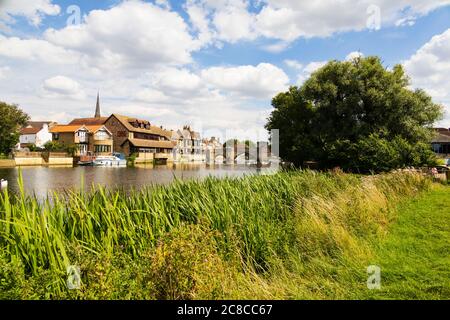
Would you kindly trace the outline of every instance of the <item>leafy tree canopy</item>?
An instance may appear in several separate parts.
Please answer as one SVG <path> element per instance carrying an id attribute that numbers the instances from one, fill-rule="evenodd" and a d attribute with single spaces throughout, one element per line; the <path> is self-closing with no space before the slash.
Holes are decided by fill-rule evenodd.
<path id="1" fill-rule="evenodd" d="M 301 166 L 304 161 L 312 160 L 317 161 L 324 167 L 340 166 L 346 169 L 367 171 L 368 170 L 382 171 L 397 167 L 425 164 L 432 160 L 432 153 L 429 147 L 429 142 L 432 136 L 431 125 L 442 116 L 442 106 L 434 103 L 429 95 L 422 90 L 409 90 L 409 79 L 401 65 L 397 65 L 391 70 L 386 69 L 378 57 L 359 58 L 348 61 L 332 61 L 312 74 L 301 87 L 292 87 L 286 92 L 278 94 L 272 101 L 273 109 L 265 129 L 280 129 L 280 154 L 283 159 Z"/>
<path id="2" fill-rule="evenodd" d="M 26 124 L 30 117 L 25 113 L 16 105 L 11 105 L 0 101 L 0 154 L 8 154 L 15 145 L 19 142 L 20 130 Z"/>

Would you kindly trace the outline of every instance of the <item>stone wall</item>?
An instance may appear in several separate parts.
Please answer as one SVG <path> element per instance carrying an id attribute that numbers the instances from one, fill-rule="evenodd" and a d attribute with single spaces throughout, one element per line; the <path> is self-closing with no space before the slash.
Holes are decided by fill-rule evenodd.
<path id="1" fill-rule="evenodd" d="M 15 161 L 12 159 L 0 159 L 0 168 L 5 167 L 14 167 L 15 165 Z"/>
<path id="2" fill-rule="evenodd" d="M 16 166 L 36 166 L 43 165 L 44 163 L 44 161 L 42 157 L 38 157 L 34 158 L 28 157 L 25 158 L 15 157 L 14 161 L 15 161 Z"/>
<path id="3" fill-rule="evenodd" d="M 71 157 L 62 158 L 60 157 L 55 158 L 49 157 L 48 160 L 47 165 L 65 165 L 63 166 L 69 165 L 73 165 L 73 158 Z"/>
<path id="4" fill-rule="evenodd" d="M 154 154 L 152 153 L 138 153 L 138 155 L 135 160 L 136 165 L 137 164 L 142 163 L 153 163 L 154 158 Z"/>

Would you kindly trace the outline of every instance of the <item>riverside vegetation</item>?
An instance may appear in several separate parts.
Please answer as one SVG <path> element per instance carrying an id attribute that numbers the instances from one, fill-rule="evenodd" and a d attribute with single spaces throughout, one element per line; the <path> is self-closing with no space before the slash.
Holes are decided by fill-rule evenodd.
<path id="1" fill-rule="evenodd" d="M 399 216 L 398 205 L 410 199 L 443 187 L 433 187 L 430 180 L 417 174 L 394 173 L 369 176 L 361 176 L 339 173 L 319 173 L 311 171 L 291 171 L 274 174 L 231 179 L 208 178 L 202 181 L 176 182 L 168 186 L 153 186 L 137 191 L 106 190 L 99 186 L 88 192 L 67 191 L 64 195 L 55 193 L 46 202 L 25 195 L 22 184 L 20 193 L 12 196 L 6 192 L 0 195 L 0 299 L 194 299 L 245 298 L 278 299 L 369 298 L 390 297 L 390 291 L 372 292 L 366 288 L 367 266 L 377 261 L 377 244 L 389 239 L 390 229 Z M 70 291 L 66 284 L 68 265 L 79 266 L 81 273 L 81 287 Z M 432 277 L 438 283 L 430 293 L 420 296 L 427 298 L 450 297 L 450 291 L 437 276 Z M 401 288 L 395 291 L 395 297 L 416 298 L 419 288 L 415 287 L 403 294 Z M 448 245 L 439 251 L 448 255 Z"/>

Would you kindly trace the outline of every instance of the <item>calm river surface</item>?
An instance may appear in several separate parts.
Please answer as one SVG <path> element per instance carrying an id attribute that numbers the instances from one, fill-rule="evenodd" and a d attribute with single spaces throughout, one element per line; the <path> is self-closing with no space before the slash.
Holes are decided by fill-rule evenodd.
<path id="1" fill-rule="evenodd" d="M 176 178 L 184 180 L 193 179 L 202 179 L 208 176 L 224 177 L 227 176 L 232 177 L 272 172 L 274 169 L 269 168 L 259 169 L 242 165 L 212 165 L 208 166 L 204 164 L 179 164 L 175 165 L 167 165 L 157 166 L 149 165 L 133 167 L 43 167 L 23 167 L 20 169 L 22 173 L 26 194 L 35 194 L 38 198 L 46 197 L 49 191 L 62 191 L 68 189 L 79 189 L 83 180 L 85 189 L 89 189 L 92 185 L 102 185 L 109 188 L 122 187 L 126 189 L 134 188 L 136 189 L 153 184 L 168 184 Z M 18 192 L 18 186 L 17 180 L 19 175 L 19 168 L 0 168 L 0 179 L 6 179 L 9 183 L 8 187 L 11 192 Z"/>

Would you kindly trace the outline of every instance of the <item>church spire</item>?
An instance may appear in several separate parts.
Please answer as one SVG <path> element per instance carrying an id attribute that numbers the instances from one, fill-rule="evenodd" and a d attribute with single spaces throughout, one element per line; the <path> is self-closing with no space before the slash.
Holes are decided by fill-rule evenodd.
<path id="1" fill-rule="evenodd" d="M 100 118 L 101 116 L 100 110 L 99 95 L 99 91 L 97 95 L 96 109 L 95 114 L 95 118 Z"/>

